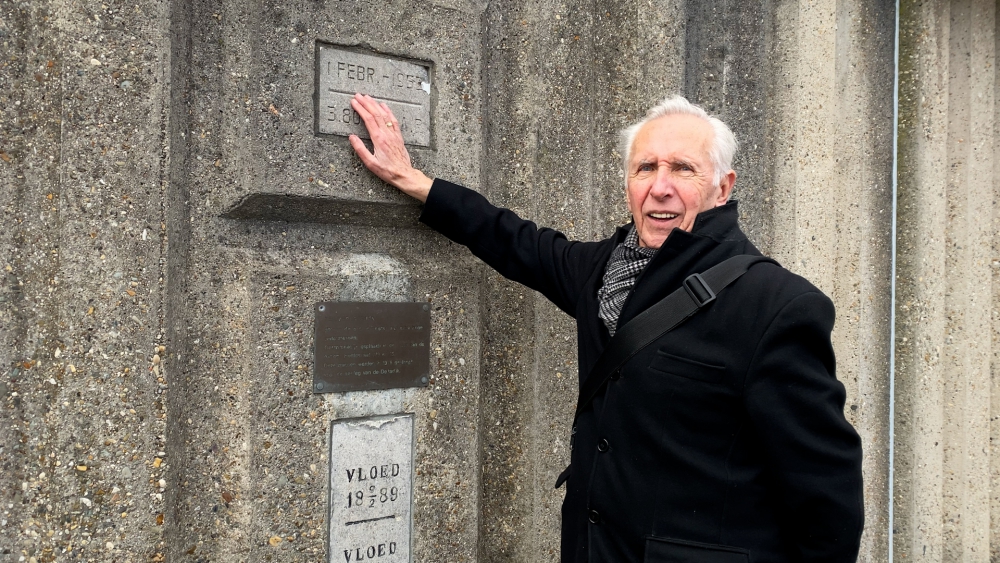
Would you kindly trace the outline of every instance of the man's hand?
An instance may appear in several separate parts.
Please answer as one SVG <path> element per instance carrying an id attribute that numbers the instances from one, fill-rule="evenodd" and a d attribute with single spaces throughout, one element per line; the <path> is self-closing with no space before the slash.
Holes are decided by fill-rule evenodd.
<path id="1" fill-rule="evenodd" d="M 351 106 L 363 119 L 373 145 L 374 153 L 370 152 L 358 136 L 350 134 L 349 141 L 365 166 L 381 179 L 422 202 L 426 201 L 433 181 L 411 165 L 411 161 L 405 146 L 398 122 L 387 105 L 377 101 L 368 95 L 356 94 L 351 101 Z"/>

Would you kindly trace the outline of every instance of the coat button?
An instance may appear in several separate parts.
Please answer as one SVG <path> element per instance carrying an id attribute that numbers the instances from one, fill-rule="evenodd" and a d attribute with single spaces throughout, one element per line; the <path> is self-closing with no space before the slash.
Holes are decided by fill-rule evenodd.
<path id="1" fill-rule="evenodd" d="M 599 524 L 601 520 L 599 513 L 595 510 L 590 510 L 589 515 L 589 522 L 593 524 Z"/>
<path id="2" fill-rule="evenodd" d="M 600 452 L 606 452 L 610 449 L 610 445 L 607 439 L 602 438 L 598 443 L 597 447 Z"/>
<path id="3" fill-rule="evenodd" d="M 611 380 L 616 380 L 620 379 L 621 375 L 621 370 L 617 369 L 610 376 Z"/>

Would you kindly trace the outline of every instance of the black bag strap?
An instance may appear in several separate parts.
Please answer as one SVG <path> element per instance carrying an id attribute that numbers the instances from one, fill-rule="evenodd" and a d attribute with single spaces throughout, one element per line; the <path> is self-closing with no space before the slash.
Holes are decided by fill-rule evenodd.
<path id="1" fill-rule="evenodd" d="M 716 299 L 717 294 L 748 271 L 751 266 L 761 262 L 778 263 L 772 259 L 763 256 L 739 255 L 728 259 L 699 274 L 693 274 L 686 278 L 680 287 L 647 309 L 619 328 L 589 374 L 582 384 L 574 421 L 586 409 L 616 371 L 638 352 L 686 320 L 702 308 Z"/>

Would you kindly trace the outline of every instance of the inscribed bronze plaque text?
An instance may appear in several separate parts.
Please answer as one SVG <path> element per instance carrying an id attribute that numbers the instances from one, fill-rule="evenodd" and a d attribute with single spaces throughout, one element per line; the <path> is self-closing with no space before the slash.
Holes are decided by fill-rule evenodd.
<path id="1" fill-rule="evenodd" d="M 316 305 L 314 391 L 323 393 L 424 386 L 428 384 L 429 369 L 430 311 L 426 303 L 322 302 Z"/>

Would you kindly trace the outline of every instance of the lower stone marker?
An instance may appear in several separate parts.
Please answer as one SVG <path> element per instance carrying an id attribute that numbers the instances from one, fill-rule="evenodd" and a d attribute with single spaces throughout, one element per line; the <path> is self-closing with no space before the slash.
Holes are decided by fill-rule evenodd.
<path id="1" fill-rule="evenodd" d="M 412 413 L 379 417 L 335 421 L 331 427 L 330 456 L 330 500 L 329 507 L 330 537 L 328 563 L 348 563 L 375 561 L 389 563 L 409 563 L 411 559 L 412 507 L 414 434 L 414 418 Z"/>

